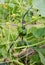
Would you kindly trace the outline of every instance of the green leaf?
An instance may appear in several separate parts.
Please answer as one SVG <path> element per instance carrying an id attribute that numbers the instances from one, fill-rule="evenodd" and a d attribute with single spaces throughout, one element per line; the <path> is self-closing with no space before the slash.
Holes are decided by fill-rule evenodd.
<path id="1" fill-rule="evenodd" d="M 41 50 L 36 49 L 37 53 L 38 52 L 40 59 L 43 65 L 44 64 L 45 65 L 45 59 L 44 55 L 39 51 Z"/>
<path id="2" fill-rule="evenodd" d="M 32 5 L 33 3 L 33 7 L 39 9 L 39 14 L 41 14 L 44 18 L 45 16 L 45 0 L 33 0 Z"/>
<path id="3" fill-rule="evenodd" d="M 30 57 L 30 62 L 32 63 L 36 62 L 34 63 L 40 63 L 40 59 L 38 54 L 36 54 Z"/>
<path id="4" fill-rule="evenodd" d="M 36 38 L 40 37 L 45 36 L 45 28 L 39 28 L 39 29 L 35 27 L 31 27 L 33 28 L 30 28 L 30 31 Z"/>

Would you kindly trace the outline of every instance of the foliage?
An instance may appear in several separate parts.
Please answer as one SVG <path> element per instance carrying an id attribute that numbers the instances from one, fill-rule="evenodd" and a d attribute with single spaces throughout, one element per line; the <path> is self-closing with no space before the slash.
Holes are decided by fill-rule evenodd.
<path id="1" fill-rule="evenodd" d="M 3 65 L 7 64 L 10 65 L 16 65 L 14 64 L 19 65 L 45 65 L 45 47 L 44 48 L 42 46 L 44 45 L 45 46 L 45 2 L 44 0 L 5 0 L 2 2 L 1 0 L 0 5 L 0 65 L 2 64 Z M 31 53 L 29 52 L 30 53 L 25 54 L 26 53 L 25 51 L 24 56 L 22 53 L 22 56 L 20 54 L 19 56 L 18 58 L 18 53 L 19 55 L 21 51 L 22 52 L 23 49 L 23 52 L 26 50 L 24 49 L 32 49 L 36 52 L 33 54 L 33 53 L 30 55 L 29 56 L 27 55 Z"/>

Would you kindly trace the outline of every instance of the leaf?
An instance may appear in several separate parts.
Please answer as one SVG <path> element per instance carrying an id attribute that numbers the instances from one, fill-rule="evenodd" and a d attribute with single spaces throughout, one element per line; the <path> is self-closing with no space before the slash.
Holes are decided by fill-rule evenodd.
<path id="1" fill-rule="evenodd" d="M 45 28 L 39 28 L 39 29 L 35 27 L 31 27 L 33 28 L 30 28 L 30 32 L 36 37 L 38 38 L 39 37 L 45 36 Z"/>
<path id="2" fill-rule="evenodd" d="M 41 53 L 39 49 L 36 49 L 37 53 L 38 52 L 40 59 L 43 65 L 44 64 L 45 65 L 45 58 L 43 54 Z"/>
<path id="3" fill-rule="evenodd" d="M 39 9 L 39 14 L 41 14 L 44 18 L 45 16 L 45 0 L 33 0 L 32 4 L 33 6 L 33 8 L 35 8 Z"/>
<path id="4" fill-rule="evenodd" d="M 33 55 L 30 57 L 30 59 L 31 63 L 35 63 L 33 62 L 38 63 L 40 62 L 40 60 L 39 55 L 37 54 Z"/>

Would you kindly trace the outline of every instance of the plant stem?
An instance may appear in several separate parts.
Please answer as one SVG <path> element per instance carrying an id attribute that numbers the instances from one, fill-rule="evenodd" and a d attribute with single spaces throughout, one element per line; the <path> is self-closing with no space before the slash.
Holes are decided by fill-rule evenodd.
<path id="1" fill-rule="evenodd" d="M 42 41 L 31 45 L 26 46 L 16 47 L 14 48 L 17 49 L 27 48 L 31 47 L 36 46 L 45 42 L 45 40 Z"/>
<path id="2" fill-rule="evenodd" d="M 21 65 L 25 65 L 17 60 L 10 60 L 12 61 L 0 62 L 0 64 L 6 64 L 10 63 L 15 62 L 15 64 Z"/>

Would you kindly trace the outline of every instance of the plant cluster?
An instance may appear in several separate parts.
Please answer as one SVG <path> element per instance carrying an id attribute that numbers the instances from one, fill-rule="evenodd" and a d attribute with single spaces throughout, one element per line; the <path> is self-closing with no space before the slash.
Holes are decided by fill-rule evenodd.
<path id="1" fill-rule="evenodd" d="M 0 5 L 0 65 L 45 65 L 45 1 L 43 0 L 5 0 L 2 2 L 1 0 Z"/>

